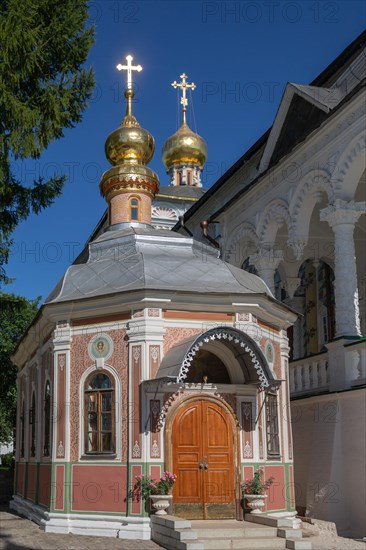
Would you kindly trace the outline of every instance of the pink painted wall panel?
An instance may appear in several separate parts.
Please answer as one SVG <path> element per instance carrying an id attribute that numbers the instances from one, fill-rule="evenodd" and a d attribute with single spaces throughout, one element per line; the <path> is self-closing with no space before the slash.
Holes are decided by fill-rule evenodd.
<path id="1" fill-rule="evenodd" d="M 141 514 L 142 506 L 142 502 L 136 498 L 132 498 L 131 510 L 133 514 Z M 132 478 L 131 482 L 132 486 L 135 484 L 136 480 L 135 481 L 136 476 L 141 475 L 141 466 L 132 466 Z"/>
<path id="2" fill-rule="evenodd" d="M 31 501 L 35 502 L 36 498 L 36 494 L 37 472 L 37 465 L 35 464 L 29 464 L 28 467 L 27 489 L 27 499 L 31 500 Z"/>
<path id="3" fill-rule="evenodd" d="M 55 497 L 55 501 L 54 508 L 57 510 L 63 510 L 64 508 L 64 469 L 65 469 L 64 465 L 60 465 L 56 466 L 56 480 Z"/>
<path id="4" fill-rule="evenodd" d="M 17 494 L 21 496 L 24 496 L 24 491 L 25 471 L 25 464 L 23 463 L 19 463 L 18 466 L 18 470 L 17 489 Z"/>
<path id="5" fill-rule="evenodd" d="M 50 504 L 51 492 L 51 472 L 52 472 L 50 464 L 41 464 L 39 472 L 39 494 L 38 499 L 39 503 L 49 508 Z"/>
<path id="6" fill-rule="evenodd" d="M 92 465 L 83 466 L 75 465 L 72 469 L 72 510 L 77 511 L 116 512 L 125 512 L 127 492 L 126 483 L 126 466 Z"/>
<path id="7" fill-rule="evenodd" d="M 266 504 L 266 510 L 282 510 L 286 509 L 286 490 L 285 483 L 284 468 L 282 465 L 274 466 L 267 466 L 267 464 L 264 468 L 264 479 L 268 479 L 270 476 L 274 476 L 273 485 L 267 490 L 268 498 Z"/>

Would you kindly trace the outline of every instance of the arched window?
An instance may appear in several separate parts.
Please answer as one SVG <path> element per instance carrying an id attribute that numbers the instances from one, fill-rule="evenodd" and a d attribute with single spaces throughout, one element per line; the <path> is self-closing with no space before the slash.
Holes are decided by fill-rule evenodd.
<path id="1" fill-rule="evenodd" d="M 43 456 L 50 456 L 50 433 L 51 411 L 51 393 L 50 384 L 48 379 L 45 386 L 44 401 L 44 441 Z"/>
<path id="2" fill-rule="evenodd" d="M 31 426 L 31 447 L 30 451 L 31 457 L 35 457 L 36 451 L 36 410 L 35 395 L 35 391 L 33 391 L 32 394 L 32 401 L 30 413 L 29 418 L 29 422 Z"/>
<path id="3" fill-rule="evenodd" d="M 24 400 L 23 398 L 21 413 L 20 421 L 21 425 L 20 429 L 21 433 L 20 450 L 20 454 L 21 458 L 24 458 L 25 448 L 25 407 Z"/>
<path id="4" fill-rule="evenodd" d="M 114 382 L 109 375 L 104 372 L 99 372 L 95 375 L 94 371 L 86 380 L 84 388 L 84 402 L 85 434 L 85 454 L 110 454 L 115 453 L 115 393 Z"/>
<path id="5" fill-rule="evenodd" d="M 130 220 L 131 221 L 140 221 L 140 201 L 137 197 L 133 197 L 129 200 Z"/>
<path id="6" fill-rule="evenodd" d="M 187 171 L 186 176 L 186 184 L 187 186 L 191 186 L 192 184 L 192 173 L 191 171 Z"/>

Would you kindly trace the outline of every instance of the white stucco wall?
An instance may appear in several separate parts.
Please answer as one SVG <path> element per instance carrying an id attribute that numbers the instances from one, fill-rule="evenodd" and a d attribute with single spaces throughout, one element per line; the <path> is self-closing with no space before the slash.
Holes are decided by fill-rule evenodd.
<path id="1" fill-rule="evenodd" d="M 339 535 L 361 538 L 366 536 L 366 471 L 365 467 L 366 445 L 366 389 L 358 389 L 327 395 L 292 401 L 291 406 L 292 413 L 296 494 L 296 506 L 306 508 L 306 516 L 335 522 Z"/>

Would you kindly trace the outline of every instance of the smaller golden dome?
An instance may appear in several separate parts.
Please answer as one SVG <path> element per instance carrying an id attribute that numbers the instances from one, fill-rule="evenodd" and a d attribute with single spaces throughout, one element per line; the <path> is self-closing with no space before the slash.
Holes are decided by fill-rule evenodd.
<path id="1" fill-rule="evenodd" d="M 155 147 L 154 137 L 146 130 L 140 127 L 136 119 L 132 114 L 132 99 L 134 95 L 133 90 L 126 89 L 125 95 L 127 102 L 127 107 L 126 114 L 120 126 L 109 135 L 105 144 L 105 149 L 106 157 L 112 165 L 125 164 L 147 164 L 151 159 L 154 153 Z"/>
<path id="2" fill-rule="evenodd" d="M 167 139 L 163 146 L 162 153 L 163 162 L 168 170 L 172 165 L 180 163 L 186 163 L 197 164 L 201 170 L 207 159 L 207 145 L 204 139 L 190 129 L 186 122 L 183 122 L 177 132 Z"/>

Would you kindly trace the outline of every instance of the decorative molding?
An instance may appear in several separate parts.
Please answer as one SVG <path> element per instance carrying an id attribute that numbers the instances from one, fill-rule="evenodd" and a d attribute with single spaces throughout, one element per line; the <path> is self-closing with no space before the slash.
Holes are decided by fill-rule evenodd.
<path id="1" fill-rule="evenodd" d="M 160 314 L 161 310 L 157 308 L 148 308 L 148 312 L 147 313 L 148 317 L 151 317 L 156 318 L 161 316 Z"/>
<path id="2" fill-rule="evenodd" d="M 57 449 L 57 458 L 64 458 L 65 454 L 65 451 L 64 446 L 62 441 L 59 441 L 59 443 Z"/>
<path id="3" fill-rule="evenodd" d="M 132 457 L 135 458 L 140 458 L 141 456 L 141 449 L 138 441 L 136 440 L 133 447 L 132 452 Z"/>
<path id="4" fill-rule="evenodd" d="M 364 154 L 366 147 L 366 137 L 363 129 L 362 134 L 356 137 L 356 143 L 351 145 L 351 150 L 349 154 L 347 154 L 346 159 L 342 162 L 342 158 L 340 160 L 343 164 L 339 167 L 338 174 L 340 175 L 339 180 L 339 184 L 336 188 L 342 190 L 342 186 L 341 183 L 345 178 L 354 161 L 360 154 Z"/>
<path id="5" fill-rule="evenodd" d="M 366 213 L 366 202 L 356 202 L 352 201 L 348 202 L 341 199 L 336 199 L 333 204 L 330 205 L 326 208 L 320 211 L 320 221 L 327 221 L 332 228 L 334 228 L 340 225 L 350 225 L 354 226 L 362 214 Z"/>
<path id="6" fill-rule="evenodd" d="M 191 395 L 196 395 L 195 391 L 190 391 L 188 386 L 184 385 L 183 387 L 176 392 L 168 395 L 166 397 L 164 405 L 161 409 L 157 423 L 157 430 L 162 430 L 168 413 L 173 404 Z M 216 391 L 211 394 L 207 394 L 207 396 L 212 397 L 212 396 L 223 401 L 230 410 L 232 414 L 236 424 L 239 428 L 240 424 L 237 415 L 235 411 L 236 405 L 236 396 L 231 394 L 221 394 Z M 204 393 L 199 395 L 205 395 Z"/>
<path id="7" fill-rule="evenodd" d="M 141 352 L 141 347 L 139 346 L 134 346 L 133 349 L 133 354 L 134 362 L 137 364 L 140 358 Z"/>
<path id="8" fill-rule="evenodd" d="M 268 204 L 265 208 L 261 216 L 257 226 L 257 233 L 259 236 L 260 243 L 273 243 L 278 229 L 285 223 L 290 234 L 292 223 L 291 216 L 290 216 L 288 203 L 281 199 L 276 199 Z M 274 235 L 272 235 L 270 239 L 267 232 L 272 221 L 276 224 L 276 230 Z"/>
<path id="9" fill-rule="evenodd" d="M 151 448 L 151 458 L 160 458 L 160 450 L 156 439 L 154 439 L 153 444 Z"/>
<path id="10" fill-rule="evenodd" d="M 253 365 L 256 371 L 262 388 L 268 387 L 270 385 L 266 375 L 257 357 L 257 354 L 248 341 L 246 341 L 245 336 L 232 329 L 223 327 L 217 327 L 199 336 L 186 354 L 177 377 L 177 383 L 183 382 L 186 378 L 195 355 L 205 343 L 216 340 L 220 340 L 230 342 L 243 348 L 250 356 Z"/>
<path id="11" fill-rule="evenodd" d="M 249 313 L 237 313 L 237 321 L 240 322 L 250 322 L 251 320 L 251 314 Z"/>
<path id="12" fill-rule="evenodd" d="M 152 211 L 152 218 L 161 219 L 178 220 L 178 215 L 176 211 L 172 208 L 170 208 L 162 206 L 153 206 Z"/>
<path id="13" fill-rule="evenodd" d="M 132 422 L 130 422 L 131 440 L 135 442 L 132 451 L 132 458 L 142 458 L 142 453 L 141 449 L 142 445 L 142 439 L 140 423 L 141 421 L 141 409 L 140 386 L 142 371 L 142 345 L 133 345 L 131 348 L 131 358 L 133 362 L 131 366 L 130 381 L 131 386 L 130 389 L 130 397 L 131 401 L 130 404 L 132 407 L 130 414 L 132 414 Z"/>
<path id="14" fill-rule="evenodd" d="M 307 245 L 307 239 L 299 237 L 290 237 L 287 242 L 287 246 L 291 249 L 292 249 L 294 255 L 294 259 L 298 261 L 303 257 L 304 250 Z"/>
<path id="15" fill-rule="evenodd" d="M 239 264 L 243 259 L 242 254 L 238 254 L 238 251 L 233 249 L 240 241 L 249 242 L 253 243 L 255 251 L 259 246 L 259 238 L 257 234 L 253 225 L 246 223 L 241 224 L 231 231 L 232 237 L 227 244 L 226 248 L 226 252 L 225 256 L 227 261 L 235 262 L 235 264 Z"/>

